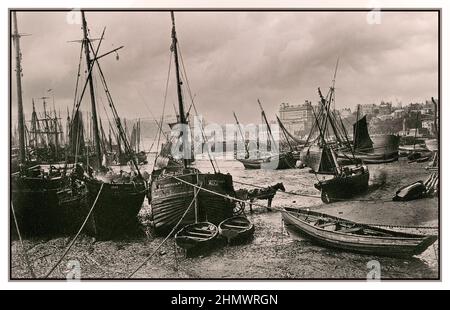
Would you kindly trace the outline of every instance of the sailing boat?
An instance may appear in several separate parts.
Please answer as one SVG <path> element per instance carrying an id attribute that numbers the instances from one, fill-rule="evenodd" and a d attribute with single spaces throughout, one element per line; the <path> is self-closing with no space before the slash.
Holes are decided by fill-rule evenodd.
<path id="1" fill-rule="evenodd" d="M 377 164 L 393 162 L 398 160 L 399 135 L 385 135 L 370 137 L 368 130 L 367 119 L 365 114 L 362 118 L 359 118 L 360 112 L 360 107 L 358 104 L 357 117 L 356 121 L 353 125 L 353 143 L 342 147 L 338 153 L 338 157 L 342 163 L 348 162 L 348 159 L 354 155 L 355 158 L 362 160 L 366 164 Z"/>
<path id="2" fill-rule="evenodd" d="M 282 152 L 277 146 L 277 144 L 274 138 L 264 110 L 259 99 L 258 98 L 258 103 L 261 110 L 261 114 L 262 118 L 265 123 L 267 129 L 268 139 L 267 145 L 271 144 L 272 150 L 277 154 L 266 156 L 259 156 L 260 154 L 257 155 L 256 158 L 252 158 L 251 154 L 249 153 L 248 146 L 245 142 L 245 138 L 241 130 L 239 122 L 237 118 L 236 114 L 234 114 L 235 119 L 240 131 L 245 147 L 245 158 L 239 158 L 239 155 L 236 159 L 243 164 L 246 169 L 272 169 L 276 170 L 287 169 L 295 168 L 296 160 L 293 155 L 294 150 L 289 143 L 290 149 L 291 150 Z"/>
<path id="3" fill-rule="evenodd" d="M 320 166 L 327 165 L 327 170 L 333 170 L 333 177 L 330 179 L 319 180 L 315 185 L 314 183 L 315 188 L 321 191 L 321 198 L 323 202 L 330 203 L 338 199 L 344 199 L 367 190 L 369 178 L 369 171 L 367 166 L 357 163 L 354 165 L 343 166 L 339 164 L 335 150 L 330 145 L 325 137 L 327 125 L 327 121 L 324 122 L 324 127 L 321 127 L 314 111 L 313 112 L 317 127 L 319 131 L 322 153 Z M 327 120 L 333 120 L 329 116 L 324 119 Z M 322 164 L 322 160 L 326 160 L 326 162 Z M 329 113 L 328 108 L 325 113 Z M 355 157 L 352 162 L 356 162 Z"/>
<path id="4" fill-rule="evenodd" d="M 87 193 L 80 183 L 71 179 L 67 172 L 67 167 L 60 168 L 52 166 L 47 168 L 30 162 L 25 143 L 25 130 L 22 95 L 22 76 L 20 42 L 20 35 L 18 31 L 16 12 L 12 11 L 14 31 L 13 38 L 15 48 L 16 68 L 16 78 L 18 113 L 19 151 L 19 171 L 11 173 L 11 194 L 13 215 L 22 234 L 27 236 L 48 235 L 70 232 L 72 226 L 67 224 L 75 222 L 72 217 L 66 215 L 82 212 Z"/>
<path id="5" fill-rule="evenodd" d="M 226 196 L 235 196 L 232 175 L 219 173 L 211 159 L 211 163 L 215 173 L 203 173 L 190 165 L 189 157 L 191 150 L 187 143 L 188 135 L 181 135 L 183 152 L 182 158 L 178 159 L 169 152 L 160 155 L 165 158 L 164 162 L 177 164 L 162 166 L 156 166 L 152 172 L 151 182 L 149 188 L 148 197 L 151 207 L 154 231 L 159 234 L 170 231 L 179 223 L 180 227 L 195 223 L 204 223 L 205 227 L 211 227 L 217 225 L 223 220 L 233 215 L 234 202 L 211 192 Z M 178 50 L 178 42 L 176 34 L 174 15 L 171 11 L 172 27 L 172 41 L 171 50 L 174 56 L 178 104 L 179 126 L 187 127 L 187 119 L 185 111 L 181 86 L 182 86 Z M 195 207 L 188 209 L 195 196 Z M 189 184 L 194 184 L 201 188 L 197 195 L 197 189 Z M 217 231 L 217 227 L 209 231 Z"/>
<path id="6" fill-rule="evenodd" d="M 88 33 L 87 24 L 84 12 L 81 11 L 82 18 L 83 38 L 82 42 L 85 53 L 85 57 L 88 74 L 86 83 L 89 84 L 90 99 L 91 103 L 93 139 L 96 159 L 92 164 L 93 168 L 89 167 L 80 179 L 86 183 L 88 191 L 88 200 L 91 207 L 95 202 L 96 205 L 91 216 L 93 223 L 93 232 L 97 238 L 105 239 L 119 236 L 129 231 L 133 228 L 137 227 L 137 215 L 141 208 L 146 192 L 146 183 L 139 170 L 135 157 L 131 156 L 134 171 L 128 175 L 119 176 L 102 164 L 103 155 L 101 149 L 101 144 L 96 105 L 92 73 L 95 65 L 98 72 L 114 118 L 119 137 L 123 144 L 127 153 L 132 154 L 132 151 L 118 115 L 100 65 L 99 58 L 117 51 L 120 47 L 113 50 L 100 56 L 97 56 L 98 50 L 103 38 L 103 34 L 99 44 L 95 51 L 92 45 Z M 78 110 L 83 96 L 82 95 L 76 107 L 76 113 Z M 91 50 L 94 54 L 94 58 L 91 58 Z"/>

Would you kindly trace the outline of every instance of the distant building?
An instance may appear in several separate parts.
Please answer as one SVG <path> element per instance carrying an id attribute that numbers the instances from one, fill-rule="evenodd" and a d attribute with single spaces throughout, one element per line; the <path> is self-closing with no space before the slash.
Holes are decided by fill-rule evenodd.
<path id="1" fill-rule="evenodd" d="M 429 133 L 434 134 L 435 134 L 434 129 L 434 120 L 432 119 L 428 119 L 426 120 L 422 120 L 422 128 L 423 128 L 427 129 Z"/>
<path id="2" fill-rule="evenodd" d="M 310 101 L 306 100 L 304 104 L 300 105 L 291 105 L 288 103 L 282 103 L 279 110 L 280 118 L 283 124 L 290 133 L 300 136 L 307 134 L 311 128 L 314 122 L 313 106 Z"/>
<path id="3" fill-rule="evenodd" d="M 378 118 L 382 121 L 390 120 L 394 119 L 393 115 L 391 114 L 382 114 L 384 115 L 379 115 Z"/>
<path id="4" fill-rule="evenodd" d="M 378 110 L 376 105 L 374 104 L 364 104 L 360 105 L 360 116 L 367 115 L 369 116 L 374 114 L 378 114 Z"/>
<path id="5" fill-rule="evenodd" d="M 392 104 L 391 102 L 387 102 L 381 101 L 381 103 L 378 107 L 378 114 L 381 115 L 387 115 L 392 113 Z"/>
<path id="6" fill-rule="evenodd" d="M 406 112 L 402 109 L 398 109 L 391 113 L 391 114 L 393 118 L 393 119 L 397 119 L 404 118 L 406 114 Z"/>

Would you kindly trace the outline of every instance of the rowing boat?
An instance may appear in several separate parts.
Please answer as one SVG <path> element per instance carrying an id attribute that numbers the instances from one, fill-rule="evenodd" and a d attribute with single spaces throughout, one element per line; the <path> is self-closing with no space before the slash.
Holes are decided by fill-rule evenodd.
<path id="1" fill-rule="evenodd" d="M 215 239 L 218 235 L 218 230 L 217 226 L 209 222 L 197 222 L 199 223 L 190 224 L 185 226 L 175 234 L 175 240 L 177 245 L 185 250 L 187 254 L 205 249 L 207 249 L 213 245 Z"/>
<path id="2" fill-rule="evenodd" d="M 251 236 L 253 236 L 254 231 L 254 227 L 253 223 L 249 221 L 246 217 L 242 216 L 237 216 L 226 219 L 220 223 L 218 227 L 220 235 L 226 238 L 228 244 L 235 244 L 243 242 L 249 240 Z"/>
<path id="3" fill-rule="evenodd" d="M 285 224 L 289 232 L 305 236 L 313 241 L 325 246 L 360 253 L 384 256 L 403 257 L 407 257 L 420 254 L 424 251 L 437 240 L 437 235 L 421 235 L 399 232 L 362 224 L 325 214 L 313 211 L 291 208 L 283 208 L 282 215 Z"/>

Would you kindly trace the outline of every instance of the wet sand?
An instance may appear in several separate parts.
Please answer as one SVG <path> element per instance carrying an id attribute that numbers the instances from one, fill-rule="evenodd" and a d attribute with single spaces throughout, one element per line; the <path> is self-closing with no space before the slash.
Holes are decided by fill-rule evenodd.
<path id="1" fill-rule="evenodd" d="M 177 249 L 173 239 L 169 239 L 134 277 L 150 279 L 174 279 L 178 278 L 195 279 L 203 278 L 210 279 L 366 279 L 369 269 L 366 264 L 373 259 L 380 262 L 382 279 L 437 279 L 439 275 L 438 260 L 439 246 L 437 242 L 420 255 L 409 259 L 378 257 L 344 252 L 315 245 L 308 240 L 294 240 L 282 225 L 280 211 L 267 212 L 266 208 L 254 207 L 253 215 L 246 212 L 255 225 L 254 239 L 249 244 L 234 246 L 220 246 L 199 257 L 185 258 L 181 250 Z M 405 202 L 388 202 L 398 188 L 418 180 L 425 180 L 429 174 L 424 168 L 428 163 L 411 163 L 401 160 L 394 163 L 369 166 L 371 176 L 368 192 L 349 201 L 325 204 L 318 198 L 278 193 L 273 202 L 273 207 L 306 207 L 355 221 L 372 224 L 438 227 L 439 210 L 438 197 Z M 65 279 L 71 261 L 75 260 L 80 263 L 82 279 L 126 278 L 162 242 L 163 238 L 153 236 L 149 227 L 143 227 L 143 235 L 122 240 L 106 241 L 96 241 L 86 236 L 81 236 L 50 278 Z M 236 183 L 241 182 L 263 186 L 283 181 L 287 191 L 303 194 L 319 196 L 313 185 L 317 180 L 315 175 L 304 169 L 278 171 L 244 170 L 240 163 L 233 161 L 220 161 L 221 172 L 230 172 L 236 182 L 235 188 L 249 187 Z M 25 247 L 37 278 L 42 277 L 61 256 L 72 237 L 24 240 Z M 11 249 L 11 279 L 31 277 L 22 260 L 19 241 L 13 241 Z M 436 229 L 395 228 L 401 231 L 429 234 L 438 234 Z M 198 161 L 197 165 L 204 172 L 210 170 L 209 161 Z M 146 201 L 140 215 L 144 222 L 150 211 Z"/>

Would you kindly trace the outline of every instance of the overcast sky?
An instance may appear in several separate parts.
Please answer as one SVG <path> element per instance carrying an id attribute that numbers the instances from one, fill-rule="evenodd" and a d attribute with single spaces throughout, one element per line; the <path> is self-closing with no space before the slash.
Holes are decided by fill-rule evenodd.
<path id="1" fill-rule="evenodd" d="M 367 13 L 362 12 L 175 12 L 178 37 L 190 84 L 199 111 L 211 122 L 233 122 L 232 110 L 236 111 L 242 122 L 259 122 L 260 118 L 256 101 L 259 97 L 268 115 L 273 117 L 282 101 L 298 105 L 306 100 L 318 101 L 317 86 L 325 91 L 330 86 L 336 61 L 340 57 L 336 81 L 336 108 L 349 107 L 354 108 L 356 104 L 377 103 L 381 100 L 401 101 L 406 104 L 438 96 L 438 24 L 437 13 L 381 13 L 381 24 L 368 24 Z M 92 37 L 99 37 L 105 26 L 106 31 L 100 54 L 123 45 L 118 62 L 114 54 L 100 60 L 119 114 L 128 118 L 149 118 L 161 114 L 170 56 L 171 32 L 170 14 L 166 12 L 87 12 L 86 17 Z M 26 113 L 31 112 L 31 99 L 54 94 L 56 108 L 66 113 L 66 107 L 72 109 L 77 69 L 79 60 L 80 44 L 66 42 L 82 38 L 81 25 L 77 24 L 77 15 L 64 12 L 18 12 L 19 32 L 32 34 L 21 39 L 24 107 Z M 176 104 L 175 77 L 172 73 L 167 101 L 166 112 L 174 114 L 172 105 Z M 12 113 L 16 113 L 16 86 L 14 77 L 12 81 Z M 89 100 L 84 100 L 82 110 L 89 110 Z M 99 83 L 97 92 L 104 100 Z M 36 101 L 38 108 L 42 108 L 42 101 Z M 104 113 L 101 105 L 98 110 Z"/>

